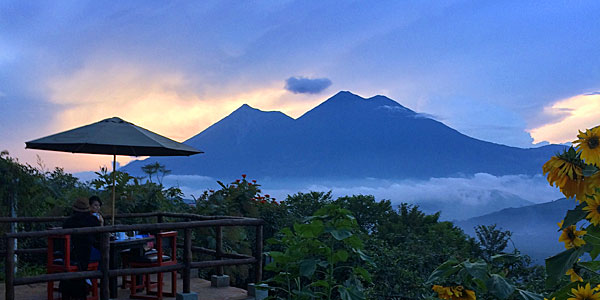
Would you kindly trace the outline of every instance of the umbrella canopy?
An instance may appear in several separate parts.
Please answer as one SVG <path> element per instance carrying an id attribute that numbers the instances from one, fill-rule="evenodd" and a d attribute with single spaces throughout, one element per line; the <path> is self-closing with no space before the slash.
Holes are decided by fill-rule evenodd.
<path id="1" fill-rule="evenodd" d="M 25 148 L 77 153 L 102 154 L 136 156 L 187 156 L 204 152 L 184 144 L 175 141 L 125 121 L 117 117 L 114 117 L 91 124 L 31 141 L 27 142 Z"/>
<path id="2" fill-rule="evenodd" d="M 113 117 L 95 123 L 34 140 L 26 142 L 26 148 L 55 151 L 78 153 L 101 154 L 113 155 L 112 214 L 112 223 L 114 226 L 115 204 L 115 181 L 116 155 L 139 156 L 188 156 L 204 152 L 170 139 L 125 121 L 117 117 Z"/>

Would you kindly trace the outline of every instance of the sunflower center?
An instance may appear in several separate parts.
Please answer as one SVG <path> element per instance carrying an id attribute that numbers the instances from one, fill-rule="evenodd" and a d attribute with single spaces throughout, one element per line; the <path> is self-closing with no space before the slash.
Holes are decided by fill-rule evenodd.
<path id="1" fill-rule="evenodd" d="M 597 148 L 600 144 L 600 138 L 597 136 L 592 136 L 594 137 L 589 138 L 587 142 L 590 149 L 593 149 Z"/>
<path id="2" fill-rule="evenodd" d="M 569 230 L 567 233 L 567 235 L 570 240 L 574 240 L 576 237 L 573 231 Z"/>
<path id="3" fill-rule="evenodd" d="M 596 210 L 600 215 L 600 206 L 599 204 L 596 208 Z"/>

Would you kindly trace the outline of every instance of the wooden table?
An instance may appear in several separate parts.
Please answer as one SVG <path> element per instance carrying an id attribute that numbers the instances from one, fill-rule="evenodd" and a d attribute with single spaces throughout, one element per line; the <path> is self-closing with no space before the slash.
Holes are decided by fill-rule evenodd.
<path id="1" fill-rule="evenodd" d="M 149 242 L 153 242 L 155 240 L 154 236 L 148 236 L 150 237 L 132 238 L 110 241 L 110 262 L 109 269 L 118 269 L 118 251 L 126 249 L 132 249 L 132 251 L 137 251 L 139 255 L 143 255 L 143 246 Z M 110 298 L 118 298 L 118 277 L 110 277 L 109 282 Z"/>

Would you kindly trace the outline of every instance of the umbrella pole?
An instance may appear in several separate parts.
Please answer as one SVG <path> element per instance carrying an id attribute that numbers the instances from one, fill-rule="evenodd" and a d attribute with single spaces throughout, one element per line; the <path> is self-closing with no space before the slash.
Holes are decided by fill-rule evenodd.
<path id="1" fill-rule="evenodd" d="M 113 164 L 112 183 L 112 218 L 111 225 L 115 226 L 115 186 L 116 158 L 116 154 L 114 154 L 113 159 Z"/>

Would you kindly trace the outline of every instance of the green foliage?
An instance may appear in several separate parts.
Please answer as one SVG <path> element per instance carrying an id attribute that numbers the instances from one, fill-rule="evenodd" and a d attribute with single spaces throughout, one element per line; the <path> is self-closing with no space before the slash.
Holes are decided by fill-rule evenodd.
<path id="1" fill-rule="evenodd" d="M 453 256 L 463 259 L 474 257 L 479 251 L 477 244 L 473 239 L 465 235 L 462 230 L 456 227 L 451 222 L 439 222 L 439 214 L 427 215 L 420 211 L 417 206 L 413 206 L 404 203 L 400 205 L 396 211 L 389 209 L 381 212 L 382 215 L 371 235 L 365 237 L 366 251 L 373 259 L 377 265 L 377 269 L 370 269 L 377 284 L 369 289 L 369 299 L 388 299 L 392 297 L 403 298 L 418 298 L 431 290 L 431 286 L 425 285 L 426 279 L 435 268 Z"/>
<path id="2" fill-rule="evenodd" d="M 183 192 L 177 187 L 173 187 L 165 189 L 162 185 L 148 181 L 142 184 L 140 179 L 132 176 L 125 172 L 115 171 L 115 205 L 116 213 L 152 212 L 158 211 L 182 212 L 187 210 L 187 206 L 183 201 Z M 107 167 L 101 167 L 100 171 L 96 172 L 97 178 L 91 181 L 91 185 L 95 188 L 96 192 L 101 198 L 105 200 L 102 209 L 104 213 L 111 214 L 112 204 L 112 181 L 113 172 L 108 172 Z"/>
<path id="3" fill-rule="evenodd" d="M 519 258 L 514 255 L 496 255 L 491 258 L 489 263 L 482 259 L 472 260 L 469 259 L 461 261 L 455 259 L 451 259 L 442 264 L 432 272 L 432 273 L 425 284 L 431 285 L 435 283 L 445 286 L 454 286 L 459 285 L 463 286 L 467 289 L 475 291 L 477 299 L 508 299 L 512 297 L 525 300 L 535 299 L 536 300 L 542 300 L 543 296 L 520 288 L 502 272 L 514 260 Z M 436 296 L 434 292 L 430 292 L 428 297 L 432 298 Z"/>
<path id="4" fill-rule="evenodd" d="M 321 208 L 305 223 L 295 223 L 292 228 L 284 228 L 276 238 L 269 239 L 268 243 L 282 246 L 283 251 L 271 251 L 267 254 L 273 259 L 264 269 L 276 273 L 273 277 L 267 281 L 273 288 L 275 295 L 270 297 L 274 299 L 366 299 L 363 290 L 362 282 L 370 282 L 371 276 L 361 265 L 372 264 L 371 259 L 363 253 L 363 243 L 356 235 L 359 227 L 355 219 L 349 211 L 331 203 Z"/>
<path id="5" fill-rule="evenodd" d="M 485 276 L 476 258 L 482 257 L 485 249 L 501 249 L 503 235 L 497 234 L 494 227 L 482 236 L 489 236 L 490 245 L 481 250 L 478 243 L 449 222 L 439 222 L 439 214 L 426 215 L 415 206 L 404 204 L 394 208 L 389 200 L 376 201 L 373 196 L 365 195 L 346 196 L 333 200 L 330 192 L 295 193 L 281 202 L 261 192 L 261 185 L 245 176 L 228 184 L 219 183 L 221 189 L 206 191 L 196 199 L 194 207 L 184 204 L 182 191 L 178 187 L 164 188 L 160 182 L 168 170 L 160 164 L 144 166 L 148 181 L 119 171 L 113 173 L 102 167 L 96 174 L 97 178 L 88 183 L 81 183 L 76 178 L 60 169 L 45 172 L 42 164 L 37 168 L 21 164 L 4 152 L 0 156 L 0 205 L 5 215 L 10 211 L 10 199 L 16 196 L 18 216 L 69 215 L 72 201 L 78 197 L 88 197 L 92 194 L 99 195 L 103 201 L 103 212 L 108 215 L 111 211 L 112 175 L 115 174 L 116 208 L 118 213 L 163 211 L 188 212 L 204 215 L 222 215 L 255 217 L 265 220 L 264 237 L 272 242 L 264 246 L 274 260 L 265 270 L 264 276 L 277 285 L 276 297 L 348 299 L 367 299 L 418 298 L 431 294 L 431 286 L 426 282 L 435 267 L 454 257 L 463 267 L 474 278 L 489 276 L 484 283 L 500 291 L 497 295 L 504 297 L 501 291 L 507 291 L 506 281 L 515 287 L 511 297 L 537 295 L 524 290 L 539 291 L 542 268 L 530 268 L 526 259 L 504 255 L 499 257 L 491 254 L 497 250 L 488 250 L 488 263 Z M 251 254 L 255 236 L 253 228 L 223 227 L 224 251 L 234 253 Z M 242 287 L 252 280 L 248 265 L 225 268 L 234 285 Z M 214 249 L 216 244 L 214 229 L 195 229 L 193 239 L 194 245 Z M 23 272 L 35 272 L 41 262 L 32 257 L 25 256 L 20 262 L 25 263 Z M 22 224 L 19 230 L 35 230 L 45 228 L 46 224 Z M 31 241 L 18 244 L 30 248 L 43 247 L 43 241 Z M 597 266 L 580 263 L 582 267 L 591 270 Z M 589 245 L 595 233 L 590 229 Z M 213 259 L 200 256 L 196 259 Z M 378 284 L 367 284 L 372 280 Z"/>
<path id="6" fill-rule="evenodd" d="M 475 232 L 480 244 L 482 251 L 482 255 L 484 259 L 488 262 L 490 262 L 493 255 L 500 253 L 505 249 L 509 240 L 512 235 L 510 231 L 502 231 L 496 228 L 496 224 L 487 226 L 481 225 L 475 227 Z"/>
<path id="7" fill-rule="evenodd" d="M 374 196 L 370 195 L 356 195 L 352 196 L 347 196 L 341 197 L 335 200 L 334 203 L 352 212 L 356 219 L 358 224 L 364 233 L 376 234 L 382 224 L 388 221 L 391 216 L 395 213 L 389 200 L 376 201 Z"/>
<path id="8" fill-rule="evenodd" d="M 228 184 L 218 182 L 222 189 L 206 191 L 195 199 L 195 206 L 188 208 L 190 212 L 202 215 L 219 215 L 240 216 L 260 218 L 266 222 L 263 228 L 263 235 L 266 240 L 271 237 L 290 221 L 286 217 L 286 210 L 285 206 L 269 195 L 262 195 L 260 185 L 254 180 L 250 181 L 242 174 L 242 178 Z M 234 253 L 251 254 L 255 236 L 254 228 L 231 227 L 233 228 L 223 228 L 223 249 L 228 252 Z M 194 245 L 214 249 L 216 244 L 214 228 L 203 228 L 194 230 Z M 227 267 L 226 272 L 231 278 L 234 285 L 244 287 L 250 280 L 248 266 Z"/>

